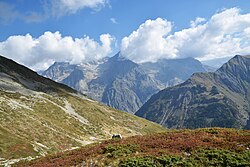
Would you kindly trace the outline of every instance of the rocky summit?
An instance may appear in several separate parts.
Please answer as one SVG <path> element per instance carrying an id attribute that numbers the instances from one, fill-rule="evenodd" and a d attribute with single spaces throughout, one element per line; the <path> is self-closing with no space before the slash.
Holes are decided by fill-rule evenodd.
<path id="1" fill-rule="evenodd" d="M 205 73 L 194 73 L 188 80 L 181 84 L 173 87 L 167 88 L 152 96 L 136 113 L 137 116 L 140 116 L 152 121 L 156 122 L 169 128 L 187 128 L 210 127 L 230 127 L 244 129 L 250 129 L 250 73 L 250 56 L 241 56 L 237 55 L 230 60 L 215 72 Z"/>

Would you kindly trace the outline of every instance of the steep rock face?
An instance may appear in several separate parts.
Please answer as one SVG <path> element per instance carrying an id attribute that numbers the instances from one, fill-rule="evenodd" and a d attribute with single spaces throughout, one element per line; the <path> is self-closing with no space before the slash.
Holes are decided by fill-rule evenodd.
<path id="1" fill-rule="evenodd" d="M 249 114 L 250 112 L 250 91 L 250 56 L 236 56 L 213 73 L 196 73 L 185 82 L 179 85 L 165 89 L 154 95 L 135 113 L 137 115 L 158 123 L 170 128 L 193 128 L 217 126 L 221 127 L 250 128 Z"/>
<path id="2" fill-rule="evenodd" d="M 157 83 L 151 78 L 141 69 L 139 65 L 129 60 L 123 58 L 117 55 L 108 60 L 107 62 L 99 66 L 99 77 L 93 80 L 89 84 L 89 94 L 96 99 L 98 99 L 102 102 L 110 106 L 126 111 L 133 113 L 138 110 L 141 105 L 147 100 L 148 100 L 149 96 L 153 94 L 159 90 Z M 100 93 L 95 92 L 96 90 Z M 92 91 L 94 93 L 91 95 Z"/>
<path id="3" fill-rule="evenodd" d="M 72 65 L 68 64 L 69 68 L 62 62 L 61 67 L 57 67 L 60 63 L 56 63 L 43 73 L 44 76 L 51 78 L 67 85 L 83 93 L 94 99 L 104 103 L 115 108 L 132 113 L 136 112 L 153 94 L 166 87 L 175 85 L 182 82 L 192 75 L 195 72 L 200 72 L 204 71 L 202 64 L 198 61 L 192 58 L 173 60 L 161 60 L 155 63 L 151 63 L 137 64 L 123 57 L 119 53 L 110 58 L 102 60 L 98 62 L 87 63 L 79 65 Z"/>
<path id="4" fill-rule="evenodd" d="M 72 64 L 64 62 L 56 62 L 45 71 L 41 74 L 45 77 L 52 79 L 56 81 L 67 85 L 81 92 L 81 93 L 89 95 L 89 97 L 99 100 L 91 96 L 88 86 L 88 84 L 91 80 L 95 79 L 98 75 L 98 65 L 106 61 L 105 59 L 104 59 L 99 62 L 90 62 L 83 64 L 75 65 L 77 64 Z"/>
<path id="5" fill-rule="evenodd" d="M 75 90 L 76 89 L 78 84 L 82 79 L 83 81 L 85 77 L 83 71 L 77 68 L 75 68 L 74 71 L 71 72 L 66 78 L 62 80 L 62 84 L 63 83 L 67 85 L 74 85 Z"/>

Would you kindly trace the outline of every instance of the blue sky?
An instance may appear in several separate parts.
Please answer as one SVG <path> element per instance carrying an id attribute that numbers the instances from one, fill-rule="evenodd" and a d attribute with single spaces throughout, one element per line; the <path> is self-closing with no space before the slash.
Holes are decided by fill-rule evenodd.
<path id="1" fill-rule="evenodd" d="M 160 36 L 159 41 L 164 37 L 163 46 L 173 47 L 168 42 L 178 37 L 171 37 L 175 32 L 181 32 L 185 29 L 191 29 L 190 22 L 199 17 L 197 24 L 209 25 L 209 20 L 217 13 L 222 13 L 227 10 L 236 9 L 235 11 L 228 12 L 229 14 L 222 15 L 221 17 L 228 17 L 235 14 L 242 15 L 247 15 L 250 11 L 250 3 L 246 0 L 206 0 L 202 1 L 198 0 L 108 0 L 70 0 L 32 0 L 0 0 L 0 53 L 32 68 L 37 70 L 45 68 L 55 61 L 62 61 L 66 60 L 77 64 L 77 56 L 68 57 L 56 55 L 54 59 L 51 52 L 43 48 L 43 53 L 52 55 L 41 60 L 41 58 L 31 61 L 28 56 L 14 55 L 16 52 L 10 50 L 18 44 L 8 45 L 5 43 L 10 43 L 10 37 L 16 37 L 17 35 L 25 37 L 22 42 L 28 39 L 32 44 L 43 43 L 39 40 L 33 42 L 29 40 L 37 39 L 42 36 L 47 32 L 46 37 L 56 36 L 55 33 L 58 32 L 57 36 L 60 40 L 67 36 L 72 38 L 71 42 L 76 43 L 75 38 L 84 39 L 88 36 L 89 40 L 85 40 L 81 42 L 81 47 L 86 44 L 97 45 L 93 48 L 89 49 L 84 49 L 89 51 L 84 52 L 85 56 L 80 60 L 85 61 L 88 55 L 95 54 L 94 58 L 100 58 L 109 55 L 115 54 L 117 51 L 122 50 L 125 56 L 137 62 L 143 62 L 142 60 L 154 61 L 161 58 L 179 58 L 191 56 L 204 60 L 209 59 L 208 56 L 211 55 L 210 59 L 229 57 L 228 52 L 221 51 L 222 57 L 206 51 L 192 50 L 187 51 L 187 47 L 177 48 L 177 52 L 175 51 L 177 46 L 171 51 L 162 49 L 161 53 L 141 51 L 148 45 L 140 40 L 146 41 L 151 39 L 143 37 L 141 33 L 145 32 L 151 34 L 150 27 L 153 29 L 159 25 L 161 26 L 154 31 L 165 31 L 162 33 L 154 33 Z M 226 38 L 228 34 L 234 37 L 237 33 L 245 31 L 248 25 L 243 24 L 246 19 L 243 19 L 234 34 L 226 33 L 222 35 Z M 144 25 L 144 29 L 139 30 L 139 26 L 144 24 L 148 20 L 152 21 Z M 239 42 L 244 44 L 244 46 L 248 44 L 248 38 Z M 162 47 L 155 46 L 154 50 L 161 50 Z M 107 34 L 103 37 L 103 41 L 99 41 L 102 34 Z M 147 55 L 147 57 L 140 57 L 141 53 Z M 164 52 L 171 52 L 173 55 L 168 55 Z M 110 44 L 110 48 L 102 46 Z M 169 36 L 167 43 L 165 45 L 167 39 L 165 36 Z M 133 31 L 137 31 L 137 34 L 132 34 Z M 38 64 L 43 60 L 44 64 Z M 26 34 L 30 34 L 31 39 Z M 103 55 L 99 52 L 106 53 Z M 223 47 L 227 44 L 223 43 Z M 40 57 L 44 55 L 36 55 Z M 170 27 L 171 30 L 166 30 Z M 34 55 L 34 48 L 32 51 Z M 176 43 L 175 41 L 170 43 Z"/>
<path id="2" fill-rule="evenodd" d="M 31 22 L 16 18 L 6 23 L 1 22 L 0 32 L 1 32 L 0 40 L 2 41 L 7 39 L 10 35 L 24 35 L 28 33 L 35 37 L 42 35 L 46 31 L 52 31 L 50 32 L 60 31 L 62 35 L 69 35 L 73 37 L 81 37 L 84 35 L 88 35 L 98 41 L 100 34 L 109 33 L 115 36 L 119 40 L 128 35 L 133 31 L 137 29 L 139 25 L 149 19 L 155 19 L 158 17 L 164 18 L 170 21 L 173 21 L 175 25 L 175 30 L 179 30 L 188 27 L 191 20 L 193 20 L 197 17 L 209 18 L 217 11 L 226 8 L 239 7 L 244 12 L 250 12 L 250 3 L 246 0 L 207 0 L 203 1 L 197 0 L 110 0 L 104 7 L 96 11 L 96 9 L 84 8 L 73 14 L 63 16 L 59 18 L 55 17 L 50 17 L 41 21 L 37 21 Z M 43 1 L 39 0 L 0 0 L 0 2 L 4 2 L 14 7 L 14 10 L 24 14 L 31 12 L 43 13 Z M 111 18 L 115 18 L 118 24 L 115 24 L 110 21 Z M 1 17 L 7 17 L 3 13 Z"/>

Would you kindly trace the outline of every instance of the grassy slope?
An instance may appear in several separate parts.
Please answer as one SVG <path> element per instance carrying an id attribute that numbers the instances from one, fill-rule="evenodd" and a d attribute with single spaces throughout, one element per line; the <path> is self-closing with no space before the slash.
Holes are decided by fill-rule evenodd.
<path id="1" fill-rule="evenodd" d="M 131 136 L 133 135 L 164 131 L 165 129 L 158 125 L 124 112 L 118 111 L 98 103 L 79 96 L 62 92 L 57 94 L 51 95 L 43 93 L 37 93 L 33 95 L 27 95 L 11 92 L 0 91 L 0 158 L 11 159 L 31 156 L 33 157 L 61 151 L 75 147 L 79 147 L 91 143 L 110 138 L 112 134 L 119 133 L 125 136 Z M 86 119 L 90 123 L 84 124 L 82 123 L 73 116 L 65 112 L 68 109 L 64 106 L 66 101 L 69 103 L 74 111 Z"/>
<path id="2" fill-rule="evenodd" d="M 50 167 L 51 166 L 79 166 L 83 165 L 104 166 L 182 166 L 250 166 L 250 130 L 219 129 L 215 128 L 211 129 L 207 128 L 208 129 L 186 130 L 175 130 L 164 133 L 154 134 L 143 136 L 136 136 L 127 138 L 120 140 L 113 140 L 105 141 L 100 144 L 95 144 L 76 150 L 49 156 L 29 162 L 23 162 L 18 164 L 18 166 Z"/>
<path id="3" fill-rule="evenodd" d="M 38 75 L 38 74 L 24 66 L 18 64 L 11 60 L 0 56 L 0 165 L 17 161 L 21 158 L 29 158 L 67 150 L 82 146 L 90 143 L 97 142 L 111 138 L 112 134 L 120 133 L 124 136 L 142 135 L 154 132 L 161 132 L 166 130 L 159 125 L 137 117 L 124 112 L 118 111 L 94 101 L 88 99 L 84 96 L 79 94 L 74 90 L 64 85 L 55 82 L 51 80 Z"/>

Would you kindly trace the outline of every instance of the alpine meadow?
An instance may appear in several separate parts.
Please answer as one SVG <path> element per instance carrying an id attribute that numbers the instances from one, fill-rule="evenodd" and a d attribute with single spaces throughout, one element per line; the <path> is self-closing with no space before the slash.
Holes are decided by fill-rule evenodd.
<path id="1" fill-rule="evenodd" d="M 214 1 L 182 0 L 149 0 L 145 1 L 133 0 L 43 0 L 36 1 L 26 0 L 0 0 L 0 166 L 9 167 L 140 167 L 250 167 L 250 3 L 244 0 L 218 0 Z"/>

